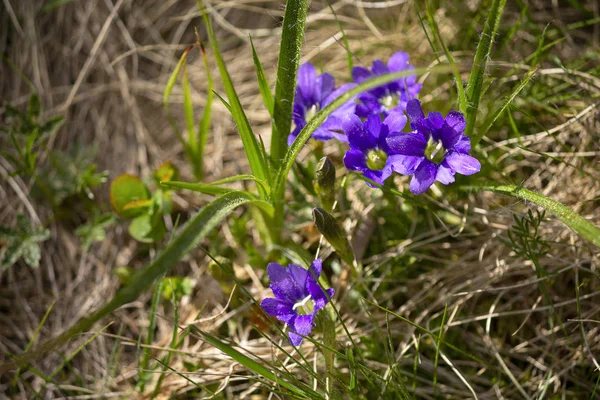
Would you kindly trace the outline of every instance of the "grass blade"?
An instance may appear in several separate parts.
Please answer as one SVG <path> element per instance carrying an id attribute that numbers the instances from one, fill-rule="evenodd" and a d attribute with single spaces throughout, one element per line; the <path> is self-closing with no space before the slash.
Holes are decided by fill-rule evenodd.
<path id="1" fill-rule="evenodd" d="M 277 78 L 273 119 L 273 125 L 270 152 L 271 158 L 276 168 L 278 167 L 283 158 L 287 148 L 287 141 L 291 128 L 291 121 L 297 75 L 299 65 L 301 48 L 304 37 L 304 33 L 308 4 L 308 0 L 288 0 L 286 4 L 278 62 Z"/>
<path id="2" fill-rule="evenodd" d="M 280 378 L 272 372 L 272 370 L 267 368 L 258 362 L 243 354 L 234 348 L 215 337 L 199 329 L 192 324 L 188 327 L 195 333 L 203 338 L 207 342 L 235 360 L 237 362 L 244 366 L 253 372 L 272 382 L 276 383 L 289 390 L 296 395 L 305 398 L 315 399 L 322 398 L 322 395 L 303 385 L 295 385 Z"/>
<path id="3" fill-rule="evenodd" d="M 187 62 L 184 62 L 182 69 L 182 86 L 184 99 L 183 104 L 184 114 L 186 123 L 186 127 L 188 132 L 188 145 L 192 150 L 196 149 L 196 144 L 195 125 L 193 107 L 191 97 L 191 93 L 187 71 Z"/>
<path id="4" fill-rule="evenodd" d="M 11 362 L 0 365 L 0 373 L 15 369 L 20 363 L 24 363 L 41 358 L 45 354 L 64 343 L 72 337 L 85 331 L 90 330 L 95 323 L 118 308 L 137 299 L 141 293 L 148 289 L 157 278 L 167 272 L 171 267 L 175 265 L 230 213 L 240 205 L 257 203 L 254 199 L 243 192 L 235 191 L 218 198 L 203 208 L 184 226 L 182 230 L 152 262 L 134 276 L 130 285 L 125 287 L 118 292 L 113 299 L 88 316 L 81 319 L 62 334 L 55 338 L 28 352 L 16 357 L 17 362 Z"/>
<path id="5" fill-rule="evenodd" d="M 202 0 L 198 0 L 198 4 L 200 8 L 214 54 L 220 73 L 221 77 L 231 108 L 231 113 L 237 126 L 253 175 L 266 182 L 270 182 L 266 155 L 262 152 L 261 147 L 256 138 L 252 130 L 246 115 L 243 109 L 219 49 L 209 16 Z M 261 197 L 266 197 L 264 191 L 260 188 Z"/>
<path id="6" fill-rule="evenodd" d="M 267 81 L 265 72 L 258 56 L 255 49 L 251 36 L 249 37 L 250 41 L 252 52 L 255 69 L 261 95 L 264 103 L 271 117 L 273 117 L 274 99 L 268 81 Z"/>
<path id="7" fill-rule="evenodd" d="M 471 141 L 473 146 L 477 145 L 503 113 L 508 109 L 514 100 L 518 95 L 529 83 L 533 78 L 538 69 L 537 68 L 529 71 L 521 82 L 510 94 L 503 103 L 501 107 L 497 110 L 491 119 L 489 123 L 487 123 L 485 128 L 480 130 L 472 137 Z"/>
<path id="8" fill-rule="evenodd" d="M 548 198 L 540 194 L 521 187 L 510 185 L 499 185 L 497 186 L 467 186 L 461 187 L 462 190 L 487 191 L 504 194 L 512 197 L 531 202 L 543 208 L 551 213 L 581 236 L 600 248 L 600 228 L 595 226 L 580 215 L 564 205 L 554 200 Z"/>
<path id="9" fill-rule="evenodd" d="M 470 137 L 473 133 L 477 116 L 484 78 L 486 73 L 487 63 L 490 57 L 493 41 L 498 29 L 500 21 L 507 0 L 493 0 L 481 37 L 478 44 L 467 86 L 466 95 L 467 100 L 466 115 L 466 124 L 465 134 Z"/>
<path id="10" fill-rule="evenodd" d="M 327 0 L 327 4 L 331 11 L 337 24 L 341 34 L 342 34 L 342 38 L 347 57 L 347 61 L 350 75 L 353 67 L 353 58 L 348 39 L 346 34 L 343 28 L 343 26 L 330 2 Z"/>
<path id="11" fill-rule="evenodd" d="M 460 73 L 452 55 L 442 38 L 430 3 L 427 0 L 425 4 L 427 20 L 434 37 L 442 48 L 450 65 L 451 66 L 455 81 L 459 100 L 459 111 L 465 114 L 467 106 L 467 100 Z M 414 2 L 416 6 L 419 2 Z"/>
<path id="12" fill-rule="evenodd" d="M 210 70 L 205 49 L 202 43 L 199 39 L 198 33 L 196 31 L 206 73 L 207 87 L 207 96 L 205 106 L 198 127 L 198 135 L 196 153 L 197 161 L 194 166 L 194 172 L 196 179 L 201 180 L 204 174 L 203 168 L 204 150 L 206 146 L 208 135 L 210 128 L 212 113 L 212 105 L 214 98 L 214 91 L 213 93 L 214 84 Z"/>
<path id="13" fill-rule="evenodd" d="M 191 51 L 192 47 L 191 46 L 185 50 L 168 80 L 163 93 L 163 107 L 168 118 L 169 122 L 179 137 L 181 138 L 181 135 L 173 118 L 170 113 L 169 104 L 169 100 L 178 77 L 183 66 L 187 61 L 187 54 Z"/>

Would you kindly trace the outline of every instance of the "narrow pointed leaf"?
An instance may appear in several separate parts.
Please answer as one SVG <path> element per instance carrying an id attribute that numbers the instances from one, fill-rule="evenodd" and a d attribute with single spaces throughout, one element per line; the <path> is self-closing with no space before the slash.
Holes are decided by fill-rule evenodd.
<path id="1" fill-rule="evenodd" d="M 263 102 L 269 113 L 273 118 L 274 99 L 268 82 L 266 78 L 266 75 L 255 48 L 251 36 L 250 41 L 251 45 L 254 64 L 260 91 L 263 99 Z"/>
<path id="2" fill-rule="evenodd" d="M 272 382 L 281 386 L 289 390 L 296 395 L 304 398 L 319 399 L 324 397 L 307 386 L 298 384 L 293 384 L 274 374 L 272 370 L 253 359 L 240 352 L 231 346 L 223 342 L 217 338 L 199 329 L 192 324 L 188 328 L 201 337 L 207 342 L 235 360 L 236 361 L 253 372 Z"/>
<path id="3" fill-rule="evenodd" d="M 476 120 L 480 102 L 483 83 L 487 68 L 487 64 L 491 54 L 492 45 L 498 29 L 500 21 L 507 0 L 493 0 L 484 28 L 479 41 L 468 82 L 466 93 L 467 102 L 466 113 L 466 124 L 465 135 L 472 136 Z"/>
<path id="4" fill-rule="evenodd" d="M 207 31 L 221 77 L 231 108 L 231 113 L 237 126 L 253 175 L 266 182 L 270 182 L 266 156 L 262 151 L 257 139 L 252 130 L 246 115 L 241 104 L 233 83 L 219 49 L 209 16 L 202 0 L 198 0 L 198 2 Z M 264 191 L 260 188 L 261 197 L 264 197 Z"/>

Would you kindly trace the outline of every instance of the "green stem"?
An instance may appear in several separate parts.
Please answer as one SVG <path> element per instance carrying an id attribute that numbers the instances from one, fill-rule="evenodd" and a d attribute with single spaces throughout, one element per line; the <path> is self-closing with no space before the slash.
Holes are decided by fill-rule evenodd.
<path id="1" fill-rule="evenodd" d="M 278 167 L 285 153 L 287 146 L 287 139 L 291 129 L 291 123 L 293 104 L 302 43 L 304 39 L 304 33 L 308 4 L 308 0 L 287 0 L 283 24 L 281 42 L 278 61 L 277 82 L 276 84 L 272 134 L 270 153 L 274 166 Z"/>

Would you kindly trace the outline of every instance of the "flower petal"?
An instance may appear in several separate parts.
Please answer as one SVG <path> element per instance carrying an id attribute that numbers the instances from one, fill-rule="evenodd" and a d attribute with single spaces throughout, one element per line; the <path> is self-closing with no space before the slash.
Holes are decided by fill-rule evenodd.
<path id="1" fill-rule="evenodd" d="M 391 151 L 395 154 L 410 156 L 424 156 L 427 144 L 427 142 L 421 133 L 406 133 L 404 134 L 395 135 L 387 137 L 387 143 Z"/>
<path id="2" fill-rule="evenodd" d="M 366 167 L 366 162 L 364 153 L 357 149 L 351 149 L 346 152 L 344 159 L 344 164 L 348 170 L 363 171 Z"/>
<path id="3" fill-rule="evenodd" d="M 383 125 L 381 119 L 378 115 L 369 115 L 366 120 L 363 124 L 363 128 L 368 132 L 377 140 L 379 139 L 380 133 Z"/>
<path id="4" fill-rule="evenodd" d="M 348 115 L 342 122 L 343 129 L 347 136 L 351 147 L 359 150 L 366 151 L 375 147 L 377 143 L 376 138 L 371 133 L 366 131 L 363 127 L 363 125 L 359 117 L 355 115 Z"/>
<path id="5" fill-rule="evenodd" d="M 413 194 L 421 194 L 427 191 L 432 184 L 435 180 L 437 169 L 435 165 L 431 161 L 424 159 L 419 165 L 416 169 L 413 176 L 409 186 L 410 190 Z"/>
<path id="6" fill-rule="evenodd" d="M 448 125 L 458 132 L 462 133 L 466 126 L 466 124 L 465 119 L 463 114 L 457 111 L 451 111 L 446 117 L 446 121 Z"/>
<path id="7" fill-rule="evenodd" d="M 446 156 L 445 160 L 449 167 L 455 171 L 463 175 L 471 175 L 476 173 L 480 171 L 481 165 L 479 161 L 475 158 L 466 154 L 456 152 L 452 152 Z"/>
<path id="8" fill-rule="evenodd" d="M 307 281 L 307 290 L 311 296 L 314 303 L 314 311 L 317 311 L 323 308 L 327 304 L 328 300 L 325 294 L 325 290 L 321 287 L 317 281 L 309 278 Z"/>
<path id="9" fill-rule="evenodd" d="M 274 317 L 283 322 L 288 323 L 296 314 L 293 309 L 293 305 L 291 302 L 278 300 L 273 298 L 266 298 L 261 302 L 261 306 L 266 313 Z"/>
<path id="10" fill-rule="evenodd" d="M 395 108 L 394 111 L 390 112 L 383 122 L 388 128 L 390 134 L 403 132 L 402 131 L 406 125 L 407 119 L 404 113 L 395 111 Z"/>
<path id="11" fill-rule="evenodd" d="M 288 267 L 288 271 L 290 275 L 294 280 L 298 286 L 304 288 L 306 283 L 308 271 L 304 268 L 298 265 L 293 264 L 289 264 Z"/>
<path id="12" fill-rule="evenodd" d="M 463 134 L 461 134 L 458 140 L 455 144 L 453 150 L 460 153 L 468 154 L 471 150 L 471 146 L 469 137 Z"/>
<path id="13" fill-rule="evenodd" d="M 290 274 L 286 268 L 277 263 L 272 262 L 267 265 L 267 273 L 271 282 L 270 286 L 275 296 L 281 300 L 288 300 L 293 303 L 303 298 L 304 286 L 299 286 Z"/>
<path id="14" fill-rule="evenodd" d="M 454 174 L 454 170 L 448 166 L 448 164 L 444 161 L 438 166 L 436 176 L 436 181 L 438 181 L 446 185 L 454 182 L 455 180 Z"/>
<path id="15" fill-rule="evenodd" d="M 311 276 L 315 277 L 318 279 L 320 276 L 322 269 L 322 259 L 318 258 L 311 263 L 310 270 L 312 271 Z"/>
<path id="16" fill-rule="evenodd" d="M 425 116 L 422 110 L 420 101 L 416 99 L 413 99 L 409 100 L 406 107 L 406 111 L 411 121 L 411 123 L 419 121 L 425 118 Z"/>
<path id="17" fill-rule="evenodd" d="M 434 129 L 441 129 L 444 124 L 445 121 L 441 113 L 434 111 L 429 113 L 427 117 L 427 118 Z"/>
<path id="18" fill-rule="evenodd" d="M 372 73 L 366 68 L 360 66 L 356 66 L 352 68 L 352 77 L 355 83 L 360 83 L 364 81 L 372 76 Z"/>
<path id="19" fill-rule="evenodd" d="M 291 331 L 289 333 L 288 331 L 288 336 L 290 343 L 294 346 L 300 346 L 303 340 L 303 337 Z"/>
<path id="20" fill-rule="evenodd" d="M 453 149 L 455 145 L 461 138 L 461 134 L 448 125 L 449 124 L 444 123 L 441 129 L 435 131 L 436 135 L 435 134 L 434 139 L 439 140 L 443 143 L 442 144 L 446 150 Z"/>
<path id="21" fill-rule="evenodd" d="M 387 66 L 380 60 L 374 60 L 372 66 L 372 70 L 374 75 L 380 75 L 389 73 L 389 70 Z"/>
<path id="22" fill-rule="evenodd" d="M 335 87 L 335 78 L 328 73 L 324 73 L 317 77 L 317 86 L 319 94 L 317 101 L 322 104 L 324 99 L 331 94 Z"/>
<path id="23" fill-rule="evenodd" d="M 410 66 L 409 61 L 409 55 L 404 52 L 396 52 L 388 61 L 387 66 L 390 72 L 396 72 L 406 70 Z"/>
<path id="24" fill-rule="evenodd" d="M 392 170 L 397 173 L 404 175 L 412 175 L 415 171 L 421 161 L 425 159 L 423 156 L 411 156 L 397 155 L 393 155 L 388 157 L 388 161 L 391 166 Z"/>
<path id="25" fill-rule="evenodd" d="M 297 88 L 301 91 L 304 102 L 311 105 L 317 103 L 318 101 L 316 93 L 317 89 L 316 84 L 317 76 L 315 67 L 310 63 L 304 63 L 299 67 L 298 72 L 298 79 Z"/>
<path id="26" fill-rule="evenodd" d="M 382 170 L 375 171 L 367 168 L 363 171 L 363 175 L 367 178 L 371 180 L 380 185 L 381 185 L 385 184 L 382 178 L 383 173 Z M 378 186 L 371 184 L 373 183 L 367 182 L 368 185 L 373 188 L 378 188 Z"/>
<path id="27" fill-rule="evenodd" d="M 314 314 L 308 314 L 306 315 L 300 315 L 295 318 L 293 329 L 294 327 L 295 332 L 301 335 L 306 336 L 310 334 L 312 330 L 313 326 Z"/>

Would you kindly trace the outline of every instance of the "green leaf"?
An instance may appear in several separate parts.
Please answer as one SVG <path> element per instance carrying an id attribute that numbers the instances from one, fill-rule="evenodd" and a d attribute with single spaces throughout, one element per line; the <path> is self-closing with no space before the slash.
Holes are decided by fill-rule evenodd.
<path id="1" fill-rule="evenodd" d="M 99 214 L 95 210 L 92 220 L 85 224 L 80 226 L 76 229 L 75 234 L 81 238 L 81 246 L 86 252 L 92 244 L 92 243 L 104 240 L 106 236 L 105 229 L 114 223 L 116 217 L 111 213 Z"/>
<path id="2" fill-rule="evenodd" d="M 138 208 L 134 208 L 127 210 L 124 208 L 130 203 L 141 200 L 147 200 L 150 198 L 150 194 L 146 186 L 138 177 L 128 174 L 123 174 L 115 179 L 111 184 L 110 191 L 110 198 L 113 208 L 118 215 L 124 218 L 132 218 L 138 215 L 143 211 Z"/>
<path id="3" fill-rule="evenodd" d="M 181 231 L 153 261 L 135 275 L 128 286 L 123 287 L 111 300 L 95 311 L 81 319 L 57 337 L 28 352 L 17 357 L 15 362 L 10 362 L 0 365 L 0 373 L 14 369 L 20 364 L 37 360 L 74 336 L 91 329 L 96 322 L 125 304 L 135 301 L 144 291 L 148 289 L 157 278 L 165 274 L 174 266 L 189 252 L 230 213 L 240 205 L 256 203 L 241 192 L 232 192 L 218 198 L 203 208 L 187 222 Z"/>
<path id="4" fill-rule="evenodd" d="M 177 81 L 181 69 L 186 62 L 188 53 L 193 48 L 191 46 L 185 50 L 177 64 L 174 70 L 170 76 L 163 92 L 163 106 L 167 115 L 170 115 L 169 108 L 169 100 L 173 89 Z"/>
<path id="5" fill-rule="evenodd" d="M 462 113 L 466 113 L 467 101 L 459 69 L 458 68 L 451 53 L 443 40 L 438 26 L 434 16 L 435 12 L 432 8 L 431 4 L 428 0 L 425 3 L 427 19 L 435 39 L 436 39 L 442 48 L 451 67 L 453 72 L 459 100 L 459 109 Z M 416 7 L 419 2 L 415 2 Z M 433 48 L 434 52 L 437 49 Z"/>
<path id="6" fill-rule="evenodd" d="M 189 147 L 195 150 L 197 145 L 196 144 L 196 133 L 195 125 L 193 107 L 191 97 L 191 93 L 187 71 L 187 62 L 184 62 L 182 69 L 182 84 L 184 100 L 183 103 L 183 107 L 187 130 L 188 136 Z"/>
<path id="7" fill-rule="evenodd" d="M 581 236 L 600 248 L 600 229 L 574 211 L 562 204 L 537 193 L 524 188 L 511 185 L 499 185 L 497 186 L 462 186 L 460 190 L 471 191 L 487 191 L 504 194 L 509 196 L 528 201 L 540 206 L 551 213 Z"/>
<path id="8" fill-rule="evenodd" d="M 38 95 L 34 93 L 30 96 L 29 103 L 29 118 L 35 121 L 40 115 L 41 111 L 41 104 L 40 99 Z"/>
<path id="9" fill-rule="evenodd" d="M 252 175 L 244 174 L 240 174 L 212 182 L 211 185 L 219 185 L 239 181 L 250 180 L 256 182 L 258 185 L 263 187 L 268 195 L 270 189 L 267 183 L 259 179 Z"/>
<path id="10" fill-rule="evenodd" d="M 202 337 L 207 342 L 235 360 L 237 362 L 262 377 L 289 390 L 297 396 L 302 398 L 319 399 L 324 397 L 304 384 L 298 383 L 292 383 L 274 374 L 272 368 L 268 368 L 255 360 L 250 358 L 229 345 L 223 342 L 217 338 L 199 329 L 191 324 L 188 328 L 194 333 Z"/>
<path id="11" fill-rule="evenodd" d="M 252 52 L 255 69 L 259 86 L 259 89 L 263 99 L 263 102 L 269 113 L 271 117 L 273 117 L 274 99 L 268 81 L 267 81 L 265 72 L 258 56 L 255 49 L 251 36 L 250 37 L 250 41 Z"/>
<path id="12" fill-rule="evenodd" d="M 185 277 L 173 276 L 175 277 L 166 277 L 163 281 L 161 288 L 161 296 L 166 300 L 170 300 L 174 297 L 175 300 L 178 301 L 184 296 L 192 294 L 193 282 L 189 278 Z"/>
<path id="13" fill-rule="evenodd" d="M 483 83 L 485 77 L 488 61 L 490 58 L 493 42 L 497 32 L 502 14 L 507 0 L 493 0 L 485 25 L 478 44 L 467 86 L 466 95 L 467 100 L 466 115 L 466 125 L 465 134 L 471 138 L 474 129 L 480 102 Z"/>
<path id="14" fill-rule="evenodd" d="M 220 195 L 228 193 L 235 191 L 236 190 L 219 186 L 215 186 L 211 184 L 174 181 L 172 182 L 161 182 L 161 185 L 170 188 L 174 188 L 190 190 L 195 192 L 212 195 Z"/>
<path id="15" fill-rule="evenodd" d="M 20 214 L 17 217 L 16 229 L 12 229 L 7 227 L 0 227 L 0 239 L 6 241 L 6 245 L 3 251 L 0 261 L 0 272 L 15 264 L 21 257 L 31 268 L 38 268 L 41 255 L 41 250 L 38 243 L 45 241 L 50 238 L 50 231 L 46 229 L 33 229 L 30 223 L 24 215 Z"/>
<path id="16" fill-rule="evenodd" d="M 196 31 L 202 55 L 206 74 L 207 86 L 207 97 L 201 119 L 198 126 L 198 136 L 197 147 L 195 151 L 196 157 L 196 161 L 194 164 L 194 171 L 195 177 L 199 180 L 203 178 L 203 165 L 204 153 L 210 128 L 212 113 L 212 105 L 214 98 L 214 84 L 210 69 L 208 62 L 208 58 L 204 47 Z"/>
<path id="17" fill-rule="evenodd" d="M 234 85 L 228 72 L 221 54 L 218 45 L 212 26 L 210 19 L 202 0 L 198 0 L 198 2 L 211 44 L 220 73 L 221 77 L 231 108 L 231 113 L 237 126 L 253 175 L 266 182 L 270 182 L 270 177 L 267 162 L 266 154 L 263 153 L 259 144 L 252 130 L 235 89 Z M 260 188 L 261 197 L 266 197 L 264 191 Z"/>
<path id="18" fill-rule="evenodd" d="M 272 134 L 270 152 L 271 158 L 276 168 L 280 165 L 287 148 L 287 142 L 291 129 L 291 122 L 297 75 L 304 35 L 308 4 L 308 0 L 287 0 L 285 9 L 279 53 L 274 105 Z"/>
<path id="19" fill-rule="evenodd" d="M 128 233 L 135 239 L 144 243 L 152 243 L 161 240 L 165 235 L 167 231 L 162 214 L 157 210 L 152 213 L 139 215 L 132 220 L 128 228 Z"/>
<path id="20" fill-rule="evenodd" d="M 538 70 L 539 69 L 535 68 L 529 71 L 524 78 L 520 83 L 510 94 L 506 99 L 498 110 L 494 114 L 489 122 L 484 129 L 479 130 L 478 132 L 474 134 L 471 140 L 472 146 L 477 145 L 480 141 L 487 133 L 493 125 L 499 118 L 510 106 L 514 100 L 518 95 L 529 83 L 533 78 Z"/>
<path id="21" fill-rule="evenodd" d="M 169 161 L 165 161 L 154 173 L 153 176 L 157 183 L 166 182 L 174 180 L 178 180 L 177 179 L 179 175 L 179 169 Z"/>

